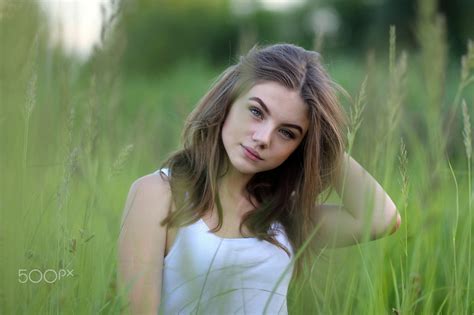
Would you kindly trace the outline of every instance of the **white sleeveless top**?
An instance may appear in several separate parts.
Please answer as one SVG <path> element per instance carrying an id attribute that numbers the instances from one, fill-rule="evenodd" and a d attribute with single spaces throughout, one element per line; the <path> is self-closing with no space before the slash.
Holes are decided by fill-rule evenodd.
<path id="1" fill-rule="evenodd" d="M 179 228 L 174 242 L 169 252 L 164 259 L 161 296 L 159 314 L 263 314 L 265 309 L 265 314 L 287 314 L 286 294 L 293 270 L 293 264 L 290 258 L 282 249 L 266 241 L 262 241 L 255 238 L 223 238 L 209 232 L 209 228 L 203 220 L 199 219 L 195 223 Z M 294 253 L 281 224 L 277 223 L 272 226 L 278 228 L 276 239 L 290 251 L 292 258 Z M 163 170 L 166 175 L 168 170 Z"/>

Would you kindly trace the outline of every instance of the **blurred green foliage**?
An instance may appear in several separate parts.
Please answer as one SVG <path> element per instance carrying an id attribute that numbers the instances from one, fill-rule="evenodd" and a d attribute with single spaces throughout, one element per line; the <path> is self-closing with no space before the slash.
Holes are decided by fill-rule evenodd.
<path id="1" fill-rule="evenodd" d="M 306 1 L 303 5 L 292 7 L 282 11 L 273 11 L 266 9 L 256 0 L 222 0 L 177 1 L 163 0 L 157 1 L 143 0 L 123 1 L 123 28 L 128 47 L 123 59 L 127 71 L 151 75 L 159 75 L 182 60 L 204 59 L 212 65 L 229 64 L 235 54 L 247 51 L 255 42 L 269 43 L 290 41 L 307 48 L 317 48 L 318 31 L 322 28 L 336 28 L 335 32 L 323 30 L 324 43 L 323 48 L 328 53 L 347 53 L 364 56 L 369 49 L 382 50 L 386 47 L 386 33 L 390 25 L 396 25 L 399 45 L 408 49 L 417 48 L 416 28 L 418 7 L 417 2 L 409 0 L 376 0 L 372 1 L 338 0 Z M 439 1 L 439 8 L 447 20 L 447 38 L 451 54 L 459 58 L 465 48 L 466 40 L 474 37 L 474 31 L 471 20 L 474 13 L 474 2 L 469 0 Z"/>
<path id="2" fill-rule="evenodd" d="M 127 42 L 127 50 L 123 59 L 126 70 L 143 75 L 156 75 L 176 65 L 180 61 L 187 60 L 205 59 L 214 64 L 220 63 L 233 55 L 233 46 L 237 40 L 237 24 L 229 9 L 227 1 L 211 1 L 207 0 L 189 1 L 156 1 L 140 0 L 126 3 L 122 20 L 124 32 Z"/>
<path id="3" fill-rule="evenodd" d="M 50 47 L 45 18 L 34 1 L 0 1 L 0 274 L 0 314 L 119 314 L 125 307 L 124 293 L 116 287 L 116 248 L 123 208 L 128 189 L 134 180 L 157 169 L 169 153 L 178 147 L 184 119 L 218 74 L 239 54 L 258 41 L 264 43 L 285 40 L 310 48 L 318 44 L 306 20 L 309 10 L 299 7 L 289 15 L 261 10 L 237 17 L 229 16 L 229 4 L 221 1 L 139 1 L 127 3 L 117 27 L 84 65 L 63 53 L 59 47 Z M 345 7 L 348 19 L 354 13 L 351 32 L 343 32 L 340 38 L 326 39 L 322 43 L 324 62 L 331 76 L 348 91 L 352 98 L 341 98 L 348 113 L 361 98 L 366 104 L 352 153 L 379 181 L 394 200 L 402 214 L 402 228 L 392 237 L 354 247 L 329 251 L 317 258 L 305 282 L 292 284 L 289 294 L 290 314 L 471 314 L 474 310 L 473 218 L 472 159 L 468 157 L 466 143 L 472 143 L 468 125 L 474 115 L 474 46 L 466 47 L 470 30 L 464 19 L 440 18 L 434 1 L 422 0 L 417 2 L 424 9 L 396 22 L 397 32 L 389 32 L 390 16 L 372 25 L 372 12 L 363 8 L 387 5 L 384 14 L 398 16 L 396 1 L 333 1 L 331 5 Z M 74 269 L 74 277 L 51 283 L 19 283 L 18 269 L 58 270 L 63 268 Z M 449 46 L 454 35 L 462 37 L 460 48 Z M 369 32 L 381 37 L 379 45 L 365 37 Z M 472 5 L 453 1 L 458 10 L 469 9 Z M 452 52 L 458 49 L 465 57 L 462 62 Z M 454 24 L 464 31 L 452 35 Z M 460 106 L 463 98 L 466 104 L 464 117 Z M 365 90 L 360 86 L 367 74 Z"/>

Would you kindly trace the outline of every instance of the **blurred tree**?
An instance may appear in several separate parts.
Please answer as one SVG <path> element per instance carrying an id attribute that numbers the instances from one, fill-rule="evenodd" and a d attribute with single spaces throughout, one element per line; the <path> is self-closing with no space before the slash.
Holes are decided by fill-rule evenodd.
<path id="1" fill-rule="evenodd" d="M 372 0 L 368 1 L 350 0 L 333 0 L 313 1 L 309 0 L 307 5 L 314 10 L 326 7 L 333 8 L 338 15 L 341 22 L 341 27 L 337 37 L 336 45 L 329 43 L 329 48 L 341 49 L 364 53 L 369 49 L 386 51 L 386 42 L 389 26 L 394 24 L 397 28 L 397 42 L 402 47 L 414 47 L 416 43 L 416 30 L 417 2 L 409 0 Z M 464 53 L 467 39 L 474 37 L 474 29 L 472 22 L 472 16 L 474 16 L 474 0 L 438 0 L 438 10 L 446 17 L 448 40 L 451 51 L 458 57 Z"/>
<path id="2" fill-rule="evenodd" d="M 472 20 L 474 16 L 474 1 L 470 0 L 440 0 L 439 5 L 440 10 L 446 17 L 448 36 L 448 41 L 453 52 L 458 56 L 465 53 L 467 39 L 474 39 L 474 24 Z"/>
<path id="3" fill-rule="evenodd" d="M 207 0 L 186 0 L 180 1 L 162 0 L 158 1 L 142 0 L 126 3 L 123 18 L 123 22 L 127 43 L 127 48 L 123 60 L 126 70 L 149 75 L 156 75 L 161 73 L 183 59 L 204 58 L 213 63 L 221 63 L 228 60 L 233 54 L 236 49 L 235 44 L 237 40 L 237 28 L 235 22 L 235 18 L 231 15 L 230 8 L 227 1 Z"/>
<path id="4" fill-rule="evenodd" d="M 282 11 L 272 11 L 264 8 L 258 0 L 183 0 L 179 1 L 163 0 L 156 1 L 148 0 L 123 0 L 124 6 L 122 24 L 127 44 L 123 60 L 126 71 L 149 75 L 157 75 L 162 74 L 184 59 L 201 59 L 214 65 L 230 64 L 237 53 L 244 53 L 256 43 L 265 44 L 285 41 L 294 43 L 307 48 L 324 49 L 326 53 L 365 54 L 368 50 L 385 51 L 389 26 L 394 24 L 397 28 L 397 42 L 400 48 L 412 48 L 417 46 L 416 29 L 417 6 L 415 1 L 407 0 L 323 0 L 317 1 L 307 0 L 305 4 Z M 447 38 L 453 54 L 459 56 L 464 52 L 467 39 L 474 37 L 474 29 L 470 21 L 474 13 L 474 0 L 438 0 L 439 10 L 446 16 Z"/>

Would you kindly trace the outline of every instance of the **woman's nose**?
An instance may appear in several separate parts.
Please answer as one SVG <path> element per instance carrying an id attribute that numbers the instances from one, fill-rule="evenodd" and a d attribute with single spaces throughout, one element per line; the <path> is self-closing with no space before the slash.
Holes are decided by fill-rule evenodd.
<path id="1" fill-rule="evenodd" d="M 260 125 L 254 132 L 252 138 L 257 144 L 258 145 L 262 147 L 267 147 L 270 145 L 271 135 L 271 130 L 270 126 L 264 125 Z"/>

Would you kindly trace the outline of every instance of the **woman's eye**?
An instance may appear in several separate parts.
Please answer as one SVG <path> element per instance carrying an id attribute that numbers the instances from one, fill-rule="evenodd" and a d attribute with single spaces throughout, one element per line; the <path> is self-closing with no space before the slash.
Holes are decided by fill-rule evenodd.
<path id="1" fill-rule="evenodd" d="M 279 132 L 281 132 L 285 138 L 290 139 L 294 139 L 295 137 L 293 133 L 287 130 L 283 129 Z"/>
<path id="2" fill-rule="evenodd" d="M 263 113 L 258 108 L 254 107 L 250 107 L 250 111 L 254 116 L 258 118 L 262 118 L 263 117 Z"/>

